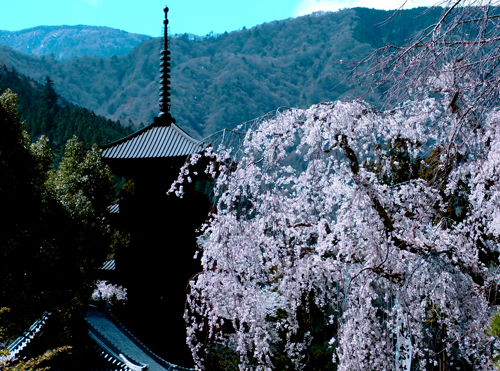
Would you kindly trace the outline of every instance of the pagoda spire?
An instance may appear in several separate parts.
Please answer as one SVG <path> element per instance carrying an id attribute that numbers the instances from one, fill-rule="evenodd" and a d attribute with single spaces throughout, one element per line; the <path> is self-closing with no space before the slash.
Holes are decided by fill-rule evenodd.
<path id="1" fill-rule="evenodd" d="M 168 48 L 168 12 L 169 8 L 165 6 L 164 11 L 165 15 L 164 26 L 164 44 L 163 49 L 161 52 L 160 75 L 159 105 L 160 109 L 159 117 L 163 119 L 166 118 L 173 120 L 170 114 L 170 108 L 171 104 L 170 95 L 170 52 Z"/>

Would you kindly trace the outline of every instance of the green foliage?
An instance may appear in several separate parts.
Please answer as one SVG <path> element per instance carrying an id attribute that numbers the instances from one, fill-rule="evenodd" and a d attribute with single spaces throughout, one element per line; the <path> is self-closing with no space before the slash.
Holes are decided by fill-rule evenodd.
<path id="1" fill-rule="evenodd" d="M 3 66 L 0 70 L 0 93 L 7 88 L 15 90 L 19 95 L 18 106 L 20 120 L 26 122 L 26 131 L 32 138 L 37 139 L 43 135 L 47 136 L 47 143 L 55 152 L 56 164 L 63 155 L 65 149 L 64 144 L 75 135 L 83 142 L 84 148 L 89 149 L 95 143 L 102 144 L 119 139 L 131 133 L 131 128 L 122 126 L 118 123 L 97 115 L 90 111 L 70 103 L 58 95 L 54 90 L 55 86 L 51 78 L 46 76 L 44 86 Z"/>
<path id="2" fill-rule="evenodd" d="M 44 362 L 48 361 L 53 358 L 57 355 L 63 353 L 69 352 L 73 348 L 70 346 L 64 346 L 51 350 L 47 350 L 44 354 L 27 360 L 25 359 L 17 361 L 18 360 L 10 361 L 0 361 L 0 366 L 2 369 L 7 368 L 12 371 L 32 371 L 37 370 L 42 371 L 46 371 L 50 370 L 50 367 L 38 367 Z M 0 357 L 9 355 L 9 350 L 0 350 Z M 3 312 L 2 309 L 8 309 L 6 308 L 0 308 L 0 314 Z M 0 332 L 3 330 L 0 326 Z"/>
<path id="3" fill-rule="evenodd" d="M 5 340 L 6 340 L 4 335 L 5 331 L 4 327 L 0 326 L 0 342 L 2 342 Z M 10 308 L 2 307 L 0 307 L 0 321 L 2 317 L 2 314 L 10 311 Z M 8 355 L 8 351 L 0 349 L 0 357 Z"/>
<path id="4" fill-rule="evenodd" d="M 370 171 L 374 171 L 378 176 L 380 182 L 389 185 L 397 185 L 411 180 L 422 179 L 429 183 L 439 182 L 440 186 L 438 187 L 441 196 L 447 203 L 447 209 L 436 209 L 441 217 L 435 222 L 442 221 L 444 222 L 453 221 L 459 222 L 465 218 L 468 207 L 468 194 L 469 190 L 463 182 L 459 182 L 454 192 L 451 194 L 444 192 L 447 178 L 455 162 L 459 162 L 463 159 L 459 157 L 446 156 L 445 162 L 441 161 L 442 152 L 442 148 L 435 148 L 430 151 L 430 155 L 424 159 L 420 158 L 412 158 L 410 149 L 411 144 L 402 139 L 398 138 L 391 143 L 379 145 L 376 147 L 385 147 L 381 158 L 377 161 L 373 161 L 364 164 Z M 488 265 L 492 262 L 496 262 L 495 256 L 490 256 L 484 260 Z M 385 169 L 382 169 L 382 163 L 387 163 L 391 165 Z"/>
<path id="5" fill-rule="evenodd" d="M 420 158 L 412 158 L 410 151 L 410 144 L 404 139 L 398 138 L 390 143 L 386 143 L 384 146 L 386 147 L 379 161 L 372 161 L 365 164 L 370 171 L 374 171 L 378 176 L 380 182 L 389 185 L 401 184 L 402 183 L 419 177 L 420 163 Z M 390 167 L 386 169 L 382 169 L 382 163 L 389 163 Z M 378 148 L 373 149 L 377 150 Z"/>
<path id="6" fill-rule="evenodd" d="M 130 233 L 126 233 L 118 230 L 115 230 L 111 238 L 110 254 L 107 258 L 113 257 L 116 252 L 116 251 L 120 250 L 125 251 L 130 248 L 131 238 L 131 237 Z"/>
<path id="7" fill-rule="evenodd" d="M 333 362 L 334 345 L 330 344 L 330 339 L 335 335 L 336 327 L 330 319 L 334 316 L 334 311 L 330 308 L 321 309 L 314 303 L 314 299 L 311 294 L 308 301 L 304 300 L 303 306 L 297 311 L 297 320 L 300 328 L 294 336 L 297 340 L 307 338 L 311 339 L 309 345 L 305 351 L 305 366 L 302 370 L 311 371 L 332 371 L 336 370 L 336 366 Z M 229 371 L 238 370 L 238 366 L 240 362 L 239 356 L 229 343 L 213 342 L 208 344 L 206 348 L 207 356 L 206 367 L 211 370 L 220 370 Z M 286 332 L 283 327 L 276 326 L 281 330 L 277 330 L 277 336 L 281 339 L 273 345 L 273 356 L 271 360 L 276 370 L 295 370 L 296 368 L 293 362 L 287 357 L 285 348 L 286 340 Z M 274 323 L 286 323 L 288 320 L 286 313 L 282 310 L 278 310 L 274 316 L 269 316 L 267 320 Z M 249 354 L 250 359 L 253 357 Z"/>
<path id="8" fill-rule="evenodd" d="M 443 220 L 450 220 L 460 222 L 466 217 L 468 208 L 468 199 L 469 189 L 463 181 L 459 181 L 453 193 L 448 193 L 444 192 L 447 179 L 451 170 L 456 162 L 461 162 L 464 156 L 444 156 L 443 148 L 434 148 L 431 153 L 421 164 L 419 173 L 419 177 L 429 182 L 439 182 L 440 185 L 439 189 L 441 196 L 447 203 L 449 207 L 438 210 Z M 497 259 L 492 256 L 493 252 L 490 252 L 488 259 L 491 262 L 496 263 Z M 442 156 L 446 158 L 445 162 L 439 159 Z"/>
<path id="9" fill-rule="evenodd" d="M 42 173 L 47 174 L 52 167 L 54 162 L 54 154 L 51 149 L 49 142 L 48 136 L 41 136 L 38 141 L 30 145 L 32 154 L 35 158 L 36 162 L 38 165 L 38 170 Z"/>
<path id="10" fill-rule="evenodd" d="M 65 154 L 57 171 L 52 168 L 53 154 L 50 149 L 47 137 L 43 136 L 33 145 L 16 110 L 17 96 L 8 90 L 0 96 L 0 201 L 4 217 L 0 233 L 0 303 L 12 309 L 5 315 L 5 330 L 8 337 L 16 337 L 45 311 L 51 312 L 65 330 L 58 334 L 57 342 L 69 343 L 69 335 L 78 313 L 82 313 L 93 289 L 96 271 L 106 258 L 110 244 L 110 233 L 106 219 L 106 208 L 114 194 L 112 178 L 108 168 L 100 161 L 100 150 L 95 146 L 88 151 L 74 138 L 68 142 Z"/>
<path id="11" fill-rule="evenodd" d="M 437 7 L 428 10 L 422 7 L 407 9 L 398 12 L 381 10 L 364 8 L 353 8 L 356 12 L 356 24 L 353 29 L 353 37 L 360 42 L 369 44 L 375 48 L 379 48 L 388 43 L 395 45 L 403 45 L 413 36 L 418 32 L 424 29 L 438 20 L 443 8 Z"/>
<path id="12" fill-rule="evenodd" d="M 297 310 L 297 319 L 299 326 L 299 330 L 295 336 L 298 340 L 307 338 L 311 339 L 310 343 L 305 352 L 305 365 L 304 370 L 311 371 L 331 371 L 336 370 L 336 365 L 332 362 L 335 346 L 330 343 L 330 339 L 335 335 L 336 327 L 330 319 L 334 317 L 334 311 L 329 307 L 321 309 L 314 303 L 314 299 L 311 294 L 309 299 L 303 301 L 303 306 Z M 276 346 L 274 353 L 273 363 L 276 369 L 280 370 L 285 369 L 294 370 L 296 366 L 287 358 L 285 349 L 286 337 L 286 331 L 283 329 L 277 332 L 281 340 Z M 274 317 L 268 319 L 275 322 L 284 319 L 284 313 L 279 311 Z"/>
<path id="13" fill-rule="evenodd" d="M 500 311 L 498 311 L 491 317 L 491 323 L 490 327 L 487 331 L 487 334 L 494 337 L 493 347 L 494 345 L 493 363 L 498 370 L 500 370 L 500 342 L 499 344 L 500 338 Z"/>
<path id="14" fill-rule="evenodd" d="M 114 194 L 114 189 L 111 171 L 101 160 L 101 151 L 95 144 L 86 152 L 83 145 L 75 136 L 66 143 L 64 158 L 62 158 L 58 169 L 50 172 L 46 185 L 53 193 L 56 199 L 62 203 L 72 217 L 79 217 L 87 222 L 95 225 L 99 222 L 99 218 L 105 214 L 106 209 L 111 202 Z"/>
<path id="15" fill-rule="evenodd" d="M 135 194 L 136 190 L 136 188 L 135 183 L 133 179 L 128 179 L 123 185 L 120 191 L 121 196 L 130 196 Z"/>
<path id="16" fill-rule="evenodd" d="M 240 359 L 239 355 L 231 348 L 223 344 L 214 342 L 207 345 L 207 361 L 206 365 L 208 369 L 215 371 L 236 371 L 240 369 L 238 367 Z"/>

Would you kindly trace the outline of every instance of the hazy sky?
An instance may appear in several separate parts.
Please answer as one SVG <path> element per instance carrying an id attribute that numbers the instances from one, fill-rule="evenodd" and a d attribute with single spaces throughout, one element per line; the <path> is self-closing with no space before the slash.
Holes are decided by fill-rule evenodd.
<path id="1" fill-rule="evenodd" d="M 41 25 L 73 25 L 78 24 L 107 26 L 131 32 L 155 36 L 160 36 L 162 28 L 163 8 L 167 4 L 169 8 L 170 33 L 190 33 L 200 35 L 205 35 L 212 31 L 216 33 L 230 32 L 245 27 L 249 28 L 261 23 L 308 14 L 315 11 L 324 10 L 336 11 L 340 8 L 353 7 L 357 6 L 382 9 L 395 9 L 405 0 L 245 0 L 121 0 L 0 0 L 0 30 L 14 31 Z M 408 0 L 405 8 L 434 4 L 436 0 Z"/>

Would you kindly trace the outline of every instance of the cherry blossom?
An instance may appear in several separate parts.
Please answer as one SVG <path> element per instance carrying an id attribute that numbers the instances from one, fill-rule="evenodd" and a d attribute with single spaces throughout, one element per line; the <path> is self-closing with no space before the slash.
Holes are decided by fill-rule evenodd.
<path id="1" fill-rule="evenodd" d="M 97 299 L 101 299 L 115 303 L 123 302 L 127 300 L 127 289 L 121 286 L 115 284 L 109 283 L 105 280 L 104 281 L 98 280 L 96 286 L 96 288 L 92 294 L 92 299 L 96 300 Z"/>
<path id="2" fill-rule="evenodd" d="M 378 83 L 394 82 L 388 89 L 384 108 L 358 100 L 320 103 L 306 109 L 286 109 L 249 125 L 239 144 L 211 146 L 204 156 L 212 161 L 205 171 L 215 177 L 214 211 L 202 228 L 198 242 L 201 254 L 202 270 L 191 282 L 185 318 L 188 328 L 188 340 L 199 370 L 203 368 L 205 347 L 201 339 L 228 344 L 239 354 L 241 370 L 272 370 L 279 333 L 286 332 L 286 354 L 298 370 L 306 366 L 305 354 L 312 334 L 299 332 L 298 311 L 306 306 L 304 297 L 311 297 L 319 308 L 335 308 L 331 320 L 337 330 L 330 342 L 339 371 L 349 370 L 456 369 L 489 369 L 492 338 L 486 334 L 492 307 L 498 304 L 500 216 L 500 114 L 498 107 L 498 24 L 491 3 L 455 1 L 447 3 L 441 20 L 403 49 L 384 48 L 363 61 Z M 187 162 L 171 191 L 177 191 L 188 175 L 199 156 Z"/>

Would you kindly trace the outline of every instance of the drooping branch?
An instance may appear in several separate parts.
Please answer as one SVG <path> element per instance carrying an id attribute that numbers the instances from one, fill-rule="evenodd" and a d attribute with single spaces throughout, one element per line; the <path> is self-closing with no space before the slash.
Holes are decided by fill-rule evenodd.
<path id="1" fill-rule="evenodd" d="M 361 189 L 365 190 L 379 216 L 383 223 L 386 235 L 389 239 L 394 229 L 393 222 L 379 200 L 371 186 L 361 179 L 359 175 L 359 162 L 356 154 L 352 148 L 348 145 L 347 136 L 341 133 L 339 142 L 342 150 L 349 161 L 352 174 L 355 183 Z M 402 249 L 414 253 L 418 253 L 418 250 L 410 247 L 404 242 L 394 237 L 393 238 L 397 246 Z"/>
<path id="2" fill-rule="evenodd" d="M 359 175 L 359 161 L 355 152 L 348 144 L 347 136 L 343 134 L 339 134 L 337 139 L 344 154 L 349 161 L 353 179 L 357 186 L 365 191 L 384 226 L 386 237 L 394 242 L 394 246 L 399 249 L 408 252 L 419 255 L 425 258 L 432 256 L 436 257 L 444 254 L 450 257 L 452 251 L 437 251 L 433 246 L 425 245 L 425 249 L 408 244 L 407 242 L 393 235 L 395 229 L 393 221 L 378 198 L 372 186 L 367 182 L 362 179 Z M 474 283 L 482 286 L 485 281 L 485 277 L 480 272 L 476 272 L 459 259 L 455 261 L 450 260 L 452 265 L 456 267 L 463 273 L 469 275 Z M 381 274 L 384 261 L 379 266 L 370 268 L 369 269 L 382 276 L 389 278 L 393 281 L 398 278 L 403 278 L 393 274 Z M 491 292 L 495 290 L 491 287 L 487 290 L 486 294 L 495 298 L 500 297 L 500 287 L 495 286 L 497 292 L 492 296 Z"/>

